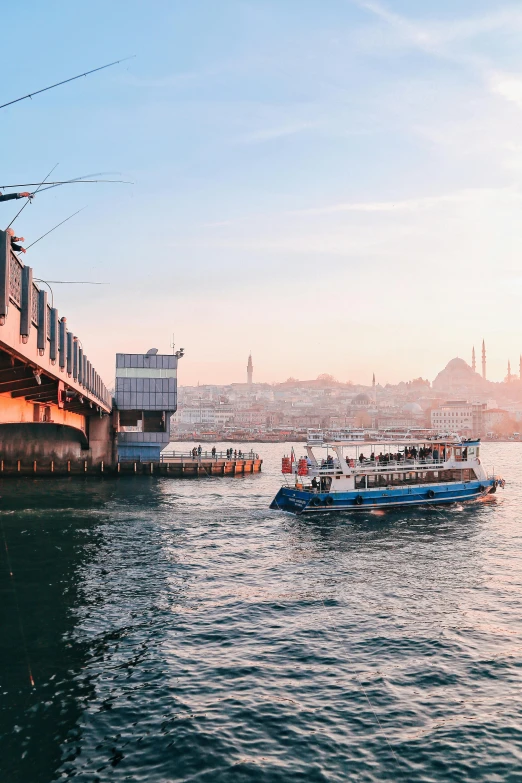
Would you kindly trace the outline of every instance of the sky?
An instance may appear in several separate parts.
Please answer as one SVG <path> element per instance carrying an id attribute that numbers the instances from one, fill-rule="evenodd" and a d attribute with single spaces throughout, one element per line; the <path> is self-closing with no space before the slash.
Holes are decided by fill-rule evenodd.
<path id="1" fill-rule="evenodd" d="M 25 254 L 37 277 L 50 280 L 93 280 L 104 286 L 53 285 L 54 302 L 108 386 L 113 382 L 115 352 L 171 351 L 172 336 L 186 352 L 179 369 L 179 384 L 244 382 L 248 354 L 252 350 L 255 381 L 274 382 L 329 373 L 341 381 L 394 383 L 421 376 L 431 380 L 454 355 L 471 361 L 471 349 L 486 339 L 489 379 L 502 380 L 509 360 L 518 369 L 522 291 L 522 4 L 477 0 L 219 0 L 133 0 L 83 3 L 20 1 L 1 10 L 4 29 L 0 103 L 119 58 L 136 54 L 132 60 L 1 110 L 2 184 L 40 181 L 57 162 L 54 176 L 62 180 L 95 172 L 117 172 L 134 185 L 79 185 L 56 188 L 38 196 L 14 224 L 28 244 L 77 209 L 87 208 Z M 6 227 L 21 202 L 0 204 Z"/>

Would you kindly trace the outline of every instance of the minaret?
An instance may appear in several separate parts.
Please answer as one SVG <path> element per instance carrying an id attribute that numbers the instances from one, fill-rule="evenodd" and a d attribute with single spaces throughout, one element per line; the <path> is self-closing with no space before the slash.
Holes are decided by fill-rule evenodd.
<path id="1" fill-rule="evenodd" d="M 485 342 L 483 338 L 482 347 L 482 377 L 485 381 L 486 379 L 486 353 Z"/>
<path id="2" fill-rule="evenodd" d="M 472 354 L 472 368 L 473 372 L 476 372 L 476 360 L 475 349 L 473 345 Z"/>
<path id="3" fill-rule="evenodd" d="M 373 373 L 372 384 L 373 400 L 376 405 L 377 402 L 377 395 L 376 384 L 375 373 Z"/>
<path id="4" fill-rule="evenodd" d="M 247 382 L 249 386 L 252 386 L 253 378 L 253 366 L 251 352 L 249 355 L 247 367 Z"/>
<path id="5" fill-rule="evenodd" d="M 522 382 L 522 355 L 520 355 L 519 362 L 519 378 Z"/>
<path id="6" fill-rule="evenodd" d="M 511 371 L 510 360 L 508 360 L 507 375 L 507 382 L 510 383 L 511 383 L 512 378 Z"/>

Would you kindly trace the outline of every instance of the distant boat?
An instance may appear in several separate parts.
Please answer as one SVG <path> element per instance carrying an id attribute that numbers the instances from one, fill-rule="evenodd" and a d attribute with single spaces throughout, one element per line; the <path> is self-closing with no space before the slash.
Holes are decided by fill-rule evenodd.
<path id="1" fill-rule="evenodd" d="M 307 456 L 296 460 L 293 454 L 282 459 L 282 472 L 291 481 L 281 488 L 270 505 L 271 509 L 287 511 L 297 514 L 330 511 L 350 511 L 425 505 L 444 504 L 477 500 L 495 492 L 499 486 L 503 488 L 505 483 L 500 476 L 488 474 L 480 460 L 480 440 L 461 441 L 457 435 L 394 441 L 383 439 L 373 441 L 349 440 L 345 441 L 327 440 L 317 431 L 310 432 L 306 448 Z M 326 457 L 318 461 L 313 451 L 314 446 L 326 449 Z"/>

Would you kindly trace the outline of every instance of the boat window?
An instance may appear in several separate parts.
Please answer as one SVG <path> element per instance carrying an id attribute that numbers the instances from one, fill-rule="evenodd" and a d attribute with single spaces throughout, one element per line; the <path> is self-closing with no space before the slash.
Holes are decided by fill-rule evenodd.
<path id="1" fill-rule="evenodd" d="M 433 474 L 433 476 L 436 480 L 439 476 L 439 472 L 438 471 L 434 471 Z"/>

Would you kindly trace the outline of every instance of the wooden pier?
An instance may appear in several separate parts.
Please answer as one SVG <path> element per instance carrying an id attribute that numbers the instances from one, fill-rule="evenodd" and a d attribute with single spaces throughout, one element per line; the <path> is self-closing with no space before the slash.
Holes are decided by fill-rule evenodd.
<path id="1" fill-rule="evenodd" d="M 150 475 L 174 478 L 202 478 L 214 476 L 243 476 L 261 471 L 262 460 L 256 455 L 252 457 L 231 459 L 223 458 L 198 458 L 182 457 L 149 462 L 144 462 L 127 460 L 119 462 L 114 466 L 101 463 L 93 465 L 87 460 L 50 461 L 46 460 L 0 460 L 0 478 L 34 477 L 105 476 L 115 476 Z"/>

